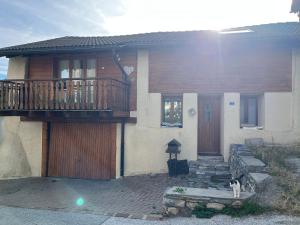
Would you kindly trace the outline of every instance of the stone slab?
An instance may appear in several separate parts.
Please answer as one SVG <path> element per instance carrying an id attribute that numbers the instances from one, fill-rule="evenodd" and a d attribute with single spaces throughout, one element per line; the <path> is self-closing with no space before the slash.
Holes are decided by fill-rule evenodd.
<path id="1" fill-rule="evenodd" d="M 187 201 L 196 201 L 206 203 L 211 202 L 215 202 L 225 204 L 231 204 L 237 200 L 236 198 L 233 198 L 233 193 L 232 191 L 224 190 L 209 189 L 197 188 L 191 188 L 179 187 L 179 188 L 183 188 L 184 191 L 181 193 L 175 192 L 176 188 L 178 188 L 177 186 L 170 188 L 165 192 L 164 197 L 164 198 L 179 199 Z M 254 193 L 246 192 L 241 192 L 241 196 L 238 200 L 244 201 L 254 196 Z"/>
<path id="2" fill-rule="evenodd" d="M 271 179 L 271 176 L 265 173 L 249 173 L 249 174 L 256 183 L 258 183 L 258 184 L 263 182 L 268 179 Z"/>
<path id="3" fill-rule="evenodd" d="M 255 169 L 262 169 L 266 166 L 265 165 L 262 161 L 251 156 L 240 156 L 241 160 L 249 167 L 249 169 L 257 170 Z M 257 171 L 252 171 L 250 170 L 250 172 L 255 172 Z"/>

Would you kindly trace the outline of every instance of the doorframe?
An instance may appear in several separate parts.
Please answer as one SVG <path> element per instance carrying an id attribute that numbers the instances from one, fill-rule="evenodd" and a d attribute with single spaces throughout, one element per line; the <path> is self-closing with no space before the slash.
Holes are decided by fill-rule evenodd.
<path id="1" fill-rule="evenodd" d="M 222 100 L 222 93 L 214 93 L 208 94 L 198 93 L 197 98 L 197 105 L 198 115 L 197 119 L 198 123 L 197 128 L 197 155 L 210 156 L 221 156 L 222 154 L 221 145 L 222 147 L 222 111 L 223 113 L 222 105 L 223 107 Z M 209 154 L 211 153 L 199 153 L 199 115 L 199 99 L 202 97 L 212 97 L 210 96 L 218 97 L 220 110 L 219 111 L 219 121 L 220 125 L 219 130 L 219 145 L 218 152 L 214 154 L 215 153 Z"/>
<path id="2" fill-rule="evenodd" d="M 42 155 L 41 160 L 42 158 L 41 167 L 41 176 L 44 177 L 48 177 L 48 171 L 49 155 L 50 137 L 51 132 L 50 131 L 51 127 L 51 123 L 49 122 L 43 122 L 42 125 Z"/>

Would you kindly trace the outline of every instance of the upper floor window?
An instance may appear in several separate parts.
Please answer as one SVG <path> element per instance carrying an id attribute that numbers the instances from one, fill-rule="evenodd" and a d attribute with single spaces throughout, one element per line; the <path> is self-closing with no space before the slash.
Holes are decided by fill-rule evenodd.
<path id="1" fill-rule="evenodd" d="M 69 78 L 69 69 L 70 65 L 69 60 L 60 60 L 59 63 L 59 72 L 60 78 Z"/>
<path id="2" fill-rule="evenodd" d="M 95 58 L 92 58 L 88 59 L 63 59 L 59 60 L 58 66 L 58 70 L 59 78 L 95 78 L 96 76 L 96 60 Z"/>
<path id="3" fill-rule="evenodd" d="M 182 96 L 162 96 L 162 119 L 161 126 L 166 127 L 182 127 Z"/>
<path id="4" fill-rule="evenodd" d="M 241 95 L 240 102 L 240 126 L 243 127 L 255 127 L 259 125 L 259 96 L 247 95 Z"/>
<path id="5" fill-rule="evenodd" d="M 83 60 L 80 60 L 76 59 L 74 60 L 73 61 L 72 76 L 72 78 L 83 78 L 84 76 L 84 67 Z"/>
<path id="6" fill-rule="evenodd" d="M 96 77 L 96 59 L 88 59 L 87 61 L 86 76 L 88 78 L 92 78 Z"/>

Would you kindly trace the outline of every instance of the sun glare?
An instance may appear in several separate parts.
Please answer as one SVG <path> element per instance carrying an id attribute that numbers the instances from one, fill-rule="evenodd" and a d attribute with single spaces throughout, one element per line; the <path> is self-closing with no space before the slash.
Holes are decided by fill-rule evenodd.
<path id="1" fill-rule="evenodd" d="M 292 21 L 297 21 L 297 16 L 290 13 L 291 0 L 254 0 L 250 1 L 242 0 L 228 0 L 224 1 L 216 0 L 188 0 L 184 1 L 174 0 L 153 0 L 149 1 L 139 0 L 124 0 L 124 15 L 106 18 L 105 23 L 106 29 L 112 34 L 124 34 L 145 32 L 160 31 L 196 30 L 207 29 L 218 30 L 226 28 L 257 24 Z"/>

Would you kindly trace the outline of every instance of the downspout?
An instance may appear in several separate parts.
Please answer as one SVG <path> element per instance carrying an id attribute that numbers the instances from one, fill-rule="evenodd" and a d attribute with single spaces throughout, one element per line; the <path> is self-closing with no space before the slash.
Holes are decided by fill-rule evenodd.
<path id="1" fill-rule="evenodd" d="M 126 120 L 122 119 L 121 124 L 121 136 L 120 153 L 120 176 L 122 177 L 124 176 L 125 158 L 125 121 Z M 128 75 L 125 71 L 123 67 L 120 63 L 120 60 L 115 48 L 113 48 L 112 51 L 113 61 L 122 73 L 122 77 L 124 81 L 128 81 Z"/>
<path id="2" fill-rule="evenodd" d="M 121 71 L 123 80 L 127 81 L 128 79 L 128 75 L 125 71 L 123 67 L 120 63 L 120 59 L 117 53 L 115 48 L 113 48 L 112 51 L 113 61 L 114 63 L 119 69 Z"/>
<path id="3" fill-rule="evenodd" d="M 121 126 L 121 138 L 120 155 L 120 176 L 123 177 L 124 175 L 124 171 L 125 157 L 124 159 L 125 155 L 125 123 L 124 119 L 122 119 Z"/>

